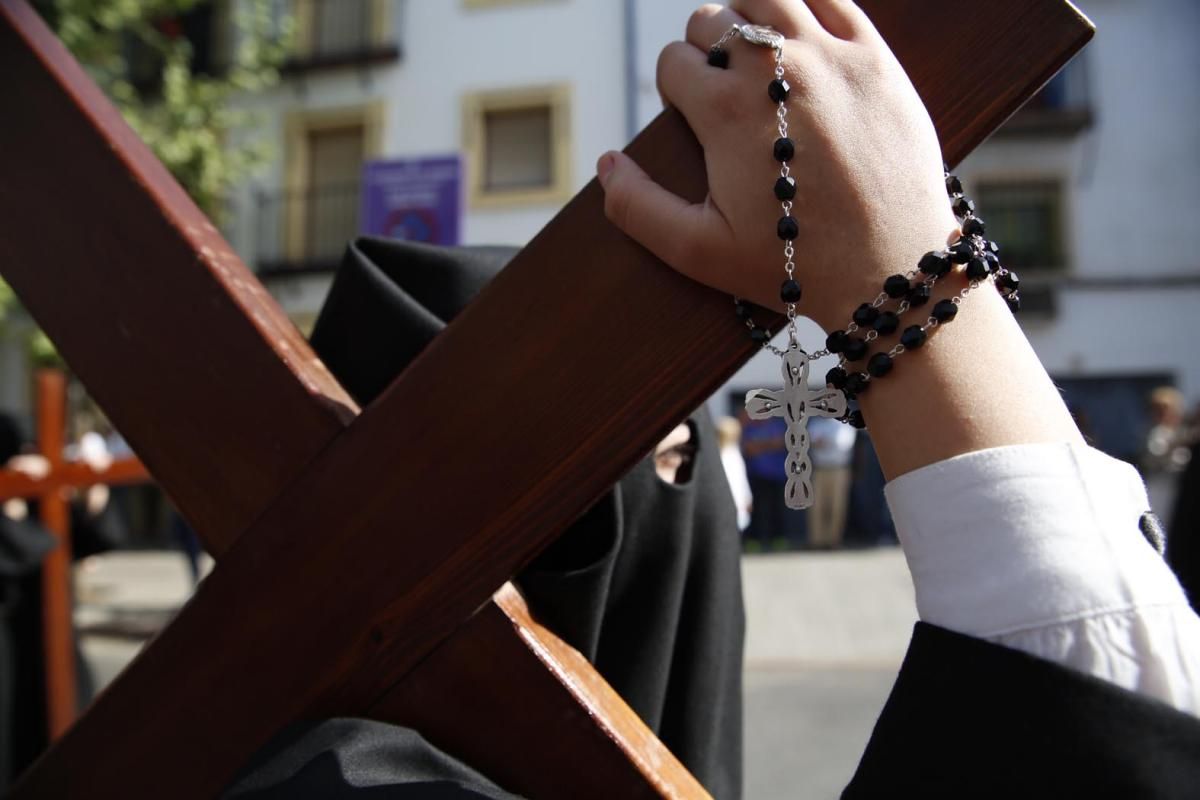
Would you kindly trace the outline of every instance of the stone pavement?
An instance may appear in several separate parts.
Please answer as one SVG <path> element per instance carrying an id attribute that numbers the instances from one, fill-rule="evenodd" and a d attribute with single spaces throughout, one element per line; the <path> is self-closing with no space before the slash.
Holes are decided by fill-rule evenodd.
<path id="1" fill-rule="evenodd" d="M 834 799 L 852 772 L 901 661 L 916 614 L 911 583 L 899 548 L 872 550 L 749 556 L 742 561 L 747 611 L 746 734 L 746 800 Z M 188 596 L 191 586 L 183 556 L 169 552 L 122 552 L 88 559 L 77 571 L 78 606 L 76 619 L 83 633 L 83 648 L 100 686 L 113 678 L 152 633 L 164 624 Z"/>
<path id="2" fill-rule="evenodd" d="M 748 556 L 742 562 L 747 615 L 745 694 L 746 736 L 745 740 L 746 800 L 835 799 L 851 776 L 901 663 L 916 616 L 912 584 L 899 547 L 869 550 Z"/>

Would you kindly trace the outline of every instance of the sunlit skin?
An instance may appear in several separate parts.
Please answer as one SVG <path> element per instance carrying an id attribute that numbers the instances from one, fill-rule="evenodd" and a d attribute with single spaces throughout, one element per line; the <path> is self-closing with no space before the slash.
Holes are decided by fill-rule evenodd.
<path id="1" fill-rule="evenodd" d="M 769 24 L 788 37 L 783 53 L 791 89 L 787 116 L 797 152 L 790 166 L 797 181 L 797 276 L 805 291 L 798 310 L 829 330 L 845 327 L 854 307 L 877 296 L 886 277 L 912 269 L 925 252 L 944 248 L 959 232 L 944 189 L 940 148 L 930 118 L 903 70 L 866 16 L 851 0 L 734 0 L 729 7 L 703 5 L 688 21 L 685 40 L 666 46 L 658 62 L 658 85 L 664 100 L 684 114 L 704 149 L 710 195 L 694 205 L 658 186 L 625 154 L 603 154 L 596 169 L 606 192 L 606 213 L 613 223 L 683 274 L 728 293 L 780 309 L 779 287 L 784 277 L 781 241 L 773 233 L 780 206 L 770 191 L 779 169 L 770 152 L 776 133 L 775 107 L 765 93 L 774 67 L 771 50 L 731 41 L 729 69 L 708 66 L 707 50 L 734 24 Z M 1002 299 L 987 286 L 965 298 L 955 321 L 932 333 L 925 347 L 897 358 L 895 370 L 860 400 L 884 472 L 889 478 L 959 454 L 1011 444 L 1083 441 L 1065 406 Z M 943 296 L 966 286 L 960 274 L 938 283 Z"/>
<path id="2" fill-rule="evenodd" d="M 660 479 L 668 483 L 677 483 L 680 469 L 691 456 L 691 432 L 688 424 L 680 424 L 669 433 L 655 448 L 654 457 L 655 469 Z"/>

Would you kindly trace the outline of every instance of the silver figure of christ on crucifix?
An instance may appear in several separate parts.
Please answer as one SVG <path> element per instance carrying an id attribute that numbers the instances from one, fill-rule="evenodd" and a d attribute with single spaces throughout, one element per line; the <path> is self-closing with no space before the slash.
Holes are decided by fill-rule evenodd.
<path id="1" fill-rule="evenodd" d="M 810 444 L 807 428 L 808 418 L 815 416 L 840 418 L 847 412 L 847 399 L 842 391 L 828 387 L 809 389 L 807 382 L 810 358 L 801 348 L 791 348 L 781 358 L 783 381 L 783 388 L 778 390 L 755 389 L 748 392 L 746 398 L 746 409 L 750 418 L 758 420 L 781 417 L 786 421 L 785 443 L 787 447 L 785 501 L 788 507 L 796 510 L 811 507 L 813 500 L 812 465 L 808 455 Z"/>

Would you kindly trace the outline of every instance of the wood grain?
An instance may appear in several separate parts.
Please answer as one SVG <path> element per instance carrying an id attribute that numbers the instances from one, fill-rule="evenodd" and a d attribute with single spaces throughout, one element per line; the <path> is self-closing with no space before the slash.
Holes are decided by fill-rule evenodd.
<path id="1" fill-rule="evenodd" d="M 85 789 L 93 796 L 169 793 L 179 797 L 213 795 L 243 759 L 282 724 L 318 708 L 367 709 L 389 694 L 417 663 L 487 601 L 488 597 L 752 353 L 729 311 L 728 298 L 686 282 L 605 223 L 599 189 L 590 184 L 383 396 L 314 457 L 286 458 L 293 480 L 237 541 L 191 603 L 16 789 L 18 797 L 58 796 Z M 883 0 L 868 4 L 934 113 L 952 162 L 989 133 L 1091 36 L 1091 27 L 1061 0 L 994 0 L 972 4 L 970 16 L 949 0 L 905 4 L 908 16 L 890 15 Z M 660 182 L 696 199 L 705 190 L 701 153 L 680 117 L 668 113 L 651 125 L 628 149 Z M 0 69 L 23 76 L 38 67 L 6 53 L 19 43 L 0 26 Z M 15 136 L 24 153 L 42 153 L 29 131 Z M 241 375 L 231 386 L 256 386 L 263 377 Z M 44 110 L 50 120 L 71 114 L 58 106 Z M 528 309 L 538 309 L 536 326 L 528 323 Z"/>

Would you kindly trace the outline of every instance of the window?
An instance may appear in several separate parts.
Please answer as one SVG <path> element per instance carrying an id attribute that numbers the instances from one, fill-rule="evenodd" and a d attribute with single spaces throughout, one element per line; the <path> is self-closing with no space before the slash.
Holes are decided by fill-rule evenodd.
<path id="1" fill-rule="evenodd" d="M 999 243 L 1001 263 L 1021 273 L 1064 269 L 1067 261 L 1065 251 L 1061 184 L 1056 181 L 1033 181 L 1029 182 L 980 182 L 975 193 L 981 216 L 987 224 L 988 237 Z"/>
<path id="2" fill-rule="evenodd" d="M 551 187 L 553 183 L 552 113 L 548 105 L 525 109 L 486 111 L 483 124 L 485 133 L 483 189 L 487 192 Z"/>
<path id="3" fill-rule="evenodd" d="M 328 0 L 316 0 L 312 14 L 312 55 L 318 57 L 365 50 L 371 42 L 371 10 L 369 0 L 339 0 L 335 3 Z"/>
<path id="4" fill-rule="evenodd" d="M 258 215 L 258 265 L 261 270 L 298 269 L 326 269 L 335 267 L 348 241 L 357 235 L 359 228 L 360 182 L 364 162 L 380 153 L 383 105 L 375 104 L 342 109 L 296 112 L 286 118 L 285 184 L 279 192 L 260 192 Z"/>
<path id="5" fill-rule="evenodd" d="M 365 126 L 361 123 L 344 127 L 307 131 L 310 180 L 306 197 L 293 199 L 305 205 L 304 261 L 322 263 L 336 261 L 341 255 L 347 241 L 354 237 L 359 229 L 358 211 L 361 174 L 365 157 Z"/>
<path id="6" fill-rule="evenodd" d="M 550 204 L 564 201 L 570 194 L 569 110 L 568 91 L 560 87 L 473 94 L 464 99 L 464 143 L 467 156 L 469 202 L 475 207 L 520 204 Z"/>
<path id="7" fill-rule="evenodd" d="M 296 26 L 296 56 L 287 68 L 292 71 L 391 61 L 400 57 L 391 28 L 390 2 L 386 0 L 291 0 Z"/>

